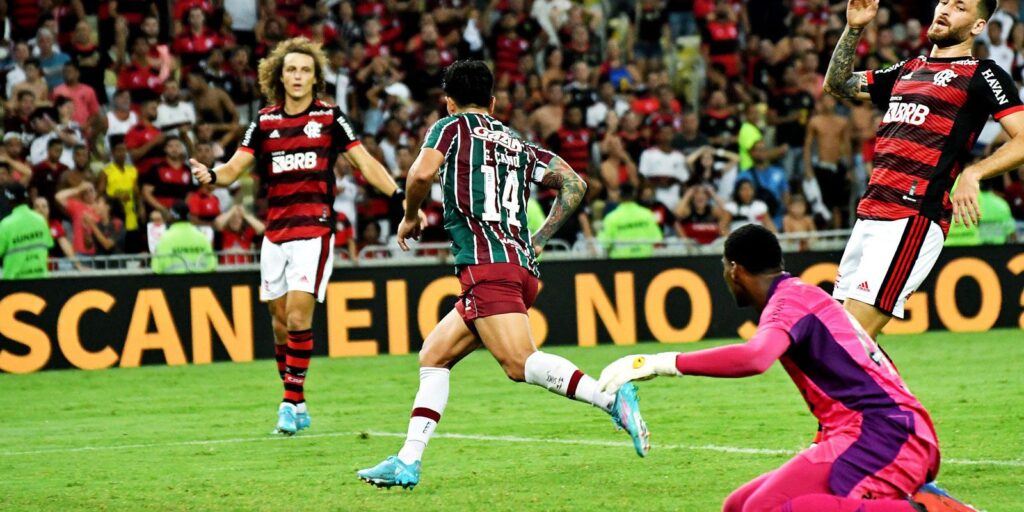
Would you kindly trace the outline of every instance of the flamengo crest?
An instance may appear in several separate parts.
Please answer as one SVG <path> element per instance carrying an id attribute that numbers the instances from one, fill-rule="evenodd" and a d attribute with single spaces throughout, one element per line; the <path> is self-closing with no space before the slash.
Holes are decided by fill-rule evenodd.
<path id="1" fill-rule="evenodd" d="M 303 131 L 307 137 L 312 139 L 319 138 L 321 134 L 321 129 L 322 125 L 315 121 L 309 121 L 304 128 Z"/>
<path id="2" fill-rule="evenodd" d="M 935 75 L 933 79 L 933 83 L 938 86 L 946 87 L 952 79 L 956 78 L 958 75 L 951 70 L 947 69 L 941 71 Z"/>

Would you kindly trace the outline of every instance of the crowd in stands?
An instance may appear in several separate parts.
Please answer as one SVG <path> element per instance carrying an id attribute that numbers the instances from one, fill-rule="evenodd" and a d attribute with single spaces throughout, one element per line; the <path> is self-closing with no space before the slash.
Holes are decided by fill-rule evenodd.
<path id="1" fill-rule="evenodd" d="M 867 102 L 839 102 L 822 94 L 823 76 L 844 23 L 846 0 L 423 0 L 419 1 L 273 0 L 127 0 L 91 2 L 80 0 L 8 0 L 0 57 L 3 133 L 0 149 L 0 186 L 18 182 L 28 189 L 31 207 L 47 218 L 55 242 L 51 256 L 66 258 L 65 266 L 85 266 L 93 255 L 154 253 L 179 201 L 188 206 L 189 218 L 218 251 L 246 253 L 257 248 L 265 210 L 258 175 L 249 175 L 227 190 L 198 186 L 189 173 L 189 157 L 211 166 L 232 156 L 243 130 L 262 105 L 255 75 L 259 60 L 283 39 L 302 35 L 322 44 L 328 58 L 326 100 L 339 105 L 361 129 L 362 143 L 402 181 L 429 126 L 445 114 L 441 82 L 443 68 L 457 59 L 486 59 L 496 74 L 494 116 L 535 143 L 554 150 L 589 182 L 586 203 L 556 237 L 569 245 L 615 242 L 615 211 L 627 204 L 632 216 L 650 211 L 651 236 L 707 244 L 745 223 L 759 223 L 778 233 L 848 228 L 871 171 L 873 143 L 880 113 Z M 388 245 L 401 207 L 376 194 L 343 158 L 336 165 L 337 248 L 347 258 L 369 246 Z M 930 52 L 925 32 L 932 15 L 929 3 L 882 0 L 877 21 L 865 31 L 855 68 L 876 69 Z M 1018 23 L 1018 0 L 1004 0 L 973 53 L 994 60 L 1020 82 L 1024 65 L 1024 24 Z M 1024 221 L 1024 174 L 1024 169 L 988 183 L 995 206 Z M 427 209 L 426 241 L 445 241 L 438 189 Z M 1001 141 L 1000 128 L 991 120 L 975 150 L 982 157 Z M 530 208 L 547 211 L 554 193 L 537 189 Z M 11 210 L 0 193 L 0 219 Z M 246 260 L 222 255 L 221 263 Z"/>

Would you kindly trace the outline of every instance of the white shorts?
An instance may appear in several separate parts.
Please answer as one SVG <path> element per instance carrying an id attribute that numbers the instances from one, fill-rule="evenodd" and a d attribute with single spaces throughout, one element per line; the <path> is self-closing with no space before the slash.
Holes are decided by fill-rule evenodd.
<path id="1" fill-rule="evenodd" d="M 264 237 L 261 248 L 260 268 L 261 272 L 260 301 L 266 302 L 279 298 L 291 291 L 301 291 L 313 294 L 319 302 L 324 302 L 326 290 L 333 266 L 334 234 L 318 238 L 297 240 L 277 244 Z"/>
<path id="2" fill-rule="evenodd" d="M 833 297 L 841 301 L 849 298 L 872 305 L 890 315 L 904 319 L 904 304 L 911 294 L 920 286 L 935 264 L 944 244 L 944 234 L 938 224 L 922 216 L 890 221 L 857 219 L 841 260 L 834 287 Z"/>

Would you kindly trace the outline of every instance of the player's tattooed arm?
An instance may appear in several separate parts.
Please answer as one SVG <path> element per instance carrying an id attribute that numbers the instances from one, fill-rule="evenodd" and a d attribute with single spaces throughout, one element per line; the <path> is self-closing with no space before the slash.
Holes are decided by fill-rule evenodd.
<path id="1" fill-rule="evenodd" d="M 862 33 L 864 28 L 848 26 L 837 44 L 828 68 L 824 82 L 824 92 L 840 99 L 869 99 L 867 77 L 866 72 L 854 72 L 853 67 L 856 51 Z"/>
<path id="2" fill-rule="evenodd" d="M 532 236 L 535 246 L 542 249 L 550 239 L 564 224 L 577 209 L 581 203 L 587 190 L 587 184 L 566 162 L 559 157 L 555 157 L 550 163 L 542 178 L 541 182 L 544 186 L 560 190 L 544 223 Z"/>

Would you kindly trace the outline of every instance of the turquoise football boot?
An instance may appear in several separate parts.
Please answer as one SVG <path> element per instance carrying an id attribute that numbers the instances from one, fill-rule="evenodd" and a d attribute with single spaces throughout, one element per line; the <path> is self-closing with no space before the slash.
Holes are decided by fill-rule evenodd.
<path id="1" fill-rule="evenodd" d="M 296 427 L 296 431 L 304 430 L 310 428 L 311 424 L 311 417 L 308 412 L 297 412 L 295 418 Z"/>
<path id="2" fill-rule="evenodd" d="M 278 434 L 286 435 L 290 436 L 295 434 L 298 428 L 296 422 L 296 416 L 295 407 L 288 404 L 282 404 L 279 409 L 278 416 L 278 421 L 273 433 Z"/>
<path id="3" fill-rule="evenodd" d="M 645 457 L 650 450 L 649 433 L 646 425 L 640 413 L 636 386 L 630 382 L 620 387 L 616 394 L 612 408 L 609 412 L 616 426 L 627 431 L 632 438 L 636 452 L 641 457 Z"/>
<path id="4" fill-rule="evenodd" d="M 406 466 L 397 456 L 390 456 L 374 467 L 357 471 L 357 475 L 361 480 L 377 487 L 387 488 L 398 486 L 411 490 L 419 483 L 421 462 L 419 461 Z"/>

